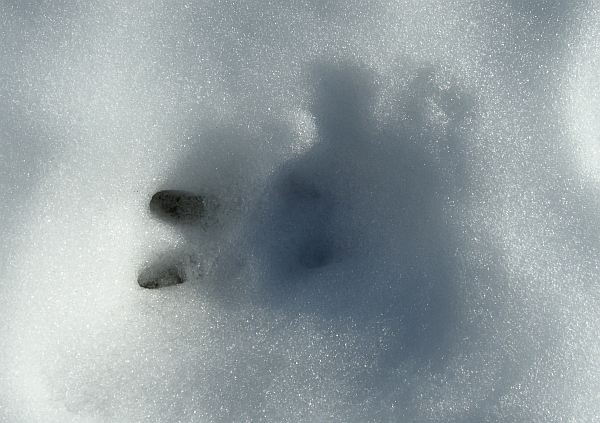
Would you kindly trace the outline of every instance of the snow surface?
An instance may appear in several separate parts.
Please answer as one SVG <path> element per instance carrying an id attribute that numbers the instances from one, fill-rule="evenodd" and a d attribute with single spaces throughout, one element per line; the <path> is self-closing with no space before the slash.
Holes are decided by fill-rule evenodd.
<path id="1" fill-rule="evenodd" d="M 546 0 L 505 2 L 412 0 L 132 1 L 1 1 L 0 8 L 0 310 L 0 420 L 13 423 L 61 422 L 600 422 L 600 2 Z M 176 189 L 207 200 L 212 208 L 199 222 L 162 219 L 148 206 L 154 193 Z M 145 290 L 137 280 L 148 272 L 168 274 L 170 286 Z"/>

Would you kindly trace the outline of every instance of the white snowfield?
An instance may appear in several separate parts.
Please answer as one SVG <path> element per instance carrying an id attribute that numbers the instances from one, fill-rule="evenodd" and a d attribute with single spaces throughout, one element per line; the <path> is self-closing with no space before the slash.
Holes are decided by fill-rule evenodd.
<path id="1" fill-rule="evenodd" d="M 392 0 L 31 1 L 1 0 L 0 13 L 0 421 L 10 423 L 133 422 L 532 422 L 600 422 L 600 2 L 555 0 L 468 1 Z"/>

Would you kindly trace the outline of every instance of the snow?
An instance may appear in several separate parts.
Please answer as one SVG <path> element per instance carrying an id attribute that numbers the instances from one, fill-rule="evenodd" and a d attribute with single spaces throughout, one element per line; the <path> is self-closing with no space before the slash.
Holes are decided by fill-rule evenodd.
<path id="1" fill-rule="evenodd" d="M 493 3 L 475 1 L 198 1 L 17 2 L 6 0 L 0 4 L 0 232 L 0 422 L 357 422 L 600 421 L 600 182 L 598 120 L 600 113 L 600 3 L 552 0 Z"/>

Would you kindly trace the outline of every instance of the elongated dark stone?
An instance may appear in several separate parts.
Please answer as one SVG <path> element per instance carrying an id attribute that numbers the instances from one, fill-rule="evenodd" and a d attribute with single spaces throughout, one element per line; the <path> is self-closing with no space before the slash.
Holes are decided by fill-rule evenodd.
<path id="1" fill-rule="evenodd" d="M 155 193 L 150 202 L 150 211 L 158 218 L 175 223 L 193 223 L 201 219 L 205 213 L 205 202 L 203 197 L 183 191 L 173 190 L 166 190 Z"/>

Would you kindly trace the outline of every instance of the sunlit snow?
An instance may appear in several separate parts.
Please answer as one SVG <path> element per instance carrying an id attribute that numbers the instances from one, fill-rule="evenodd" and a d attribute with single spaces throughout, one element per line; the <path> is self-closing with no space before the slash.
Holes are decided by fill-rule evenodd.
<path id="1" fill-rule="evenodd" d="M 15 423 L 46 422 L 600 422 L 600 3 L 593 1 L 540 0 L 499 2 L 419 0 L 127 1 L 4 1 L 0 1 L 0 195 L 0 421 Z"/>

